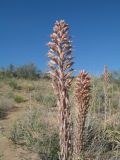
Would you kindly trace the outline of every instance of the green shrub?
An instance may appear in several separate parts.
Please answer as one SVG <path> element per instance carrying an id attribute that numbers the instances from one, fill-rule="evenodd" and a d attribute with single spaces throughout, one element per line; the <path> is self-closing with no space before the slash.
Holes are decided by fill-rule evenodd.
<path id="1" fill-rule="evenodd" d="M 4 68 L 0 68 L 0 78 L 14 78 L 12 77 L 17 78 L 15 77 L 19 78 L 32 79 L 39 79 L 37 78 L 41 77 L 42 72 L 39 70 L 38 69 L 36 65 L 34 64 L 25 64 L 18 67 L 12 64 L 10 64 L 10 65 Z"/>
<path id="2" fill-rule="evenodd" d="M 57 133 L 56 133 L 51 136 L 50 145 L 50 155 L 49 153 L 50 160 L 58 160 L 59 159 L 58 155 L 59 147 L 59 137 Z"/>
<path id="3" fill-rule="evenodd" d="M 114 156 L 114 152 L 117 151 L 118 148 L 120 148 L 120 130 L 115 131 L 115 128 L 113 128 L 107 125 L 106 130 L 103 129 L 103 125 L 101 120 L 99 121 L 98 117 L 91 119 L 90 117 L 89 122 L 86 126 L 85 131 L 85 152 L 88 157 L 92 155 L 93 157 L 93 159 L 107 159 L 105 160 L 111 159 L 108 157 L 112 157 Z M 102 158 L 105 156 L 107 156 L 107 158 Z"/>
<path id="4" fill-rule="evenodd" d="M 24 97 L 20 96 L 15 96 L 14 99 L 16 103 L 19 103 L 26 102 L 26 98 L 25 100 Z"/>
<path id="5" fill-rule="evenodd" d="M 58 142 L 58 134 L 57 134 L 55 129 L 53 128 L 52 127 L 52 132 L 48 124 L 43 120 L 45 117 L 46 111 L 38 109 L 39 108 L 35 108 L 31 110 L 28 110 L 20 121 L 19 119 L 14 125 L 11 131 L 10 138 L 14 143 L 25 147 L 30 150 L 34 152 L 36 152 L 40 155 L 41 159 L 53 160 L 57 160 L 58 158 L 59 143 Z"/>

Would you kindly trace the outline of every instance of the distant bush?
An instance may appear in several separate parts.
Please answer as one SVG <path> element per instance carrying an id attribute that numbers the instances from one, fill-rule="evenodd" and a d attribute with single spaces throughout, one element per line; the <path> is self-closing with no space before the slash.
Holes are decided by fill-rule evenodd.
<path id="1" fill-rule="evenodd" d="M 27 101 L 26 100 L 24 97 L 20 96 L 15 96 L 14 98 L 15 102 L 20 103 Z"/>
<path id="2" fill-rule="evenodd" d="M 20 77 L 27 79 L 34 79 L 38 77 L 39 73 L 39 71 L 38 71 L 36 66 L 33 64 L 26 64 L 22 66 L 17 68 L 16 71 L 16 75 L 18 78 L 22 78 Z"/>
<path id="3" fill-rule="evenodd" d="M 15 144 L 18 144 L 23 146 L 26 147 L 34 152 L 36 152 L 40 155 L 41 159 L 46 160 L 44 159 L 51 160 L 57 160 L 58 158 L 59 145 L 58 140 L 58 134 L 57 134 L 55 129 L 53 127 L 51 132 L 50 129 L 49 125 L 45 123 L 44 118 L 45 120 L 46 111 L 38 109 L 39 108 L 35 108 L 31 110 L 28 110 L 22 118 L 16 122 L 11 131 L 10 138 Z"/>
<path id="4" fill-rule="evenodd" d="M 37 79 L 41 77 L 42 73 L 36 66 L 36 65 L 32 63 L 30 64 L 25 64 L 21 66 L 17 67 L 12 64 L 11 63 L 8 67 L 4 68 L 1 68 L 0 71 L 0 78 L 9 77 L 9 78 L 14 77 L 28 79 Z"/>

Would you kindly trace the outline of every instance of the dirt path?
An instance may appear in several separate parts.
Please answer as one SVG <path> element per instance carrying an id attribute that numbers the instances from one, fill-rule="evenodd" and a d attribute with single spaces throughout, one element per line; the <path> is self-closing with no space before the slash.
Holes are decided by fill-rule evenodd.
<path id="1" fill-rule="evenodd" d="M 20 117 L 23 112 L 24 112 L 25 108 L 16 107 L 16 109 L 15 107 L 12 111 L 11 110 L 8 114 L 4 119 L 0 120 L 0 160 L 23 160 L 21 159 L 20 158 L 20 154 L 22 151 L 23 150 L 19 148 L 14 145 L 7 137 L 10 129 L 13 123 Z"/>
<path id="2" fill-rule="evenodd" d="M 23 149 L 18 146 L 16 146 L 11 142 L 13 141 L 10 141 L 8 137 L 10 130 L 10 129 L 16 120 L 20 118 L 21 116 L 25 111 L 28 105 L 22 104 L 22 107 L 20 106 L 13 108 L 8 114 L 5 118 L 0 120 L 0 160 L 38 160 L 38 159 L 40 160 L 41 159 L 37 157 L 39 156 L 34 153 L 32 153 L 28 151 L 23 150 Z"/>

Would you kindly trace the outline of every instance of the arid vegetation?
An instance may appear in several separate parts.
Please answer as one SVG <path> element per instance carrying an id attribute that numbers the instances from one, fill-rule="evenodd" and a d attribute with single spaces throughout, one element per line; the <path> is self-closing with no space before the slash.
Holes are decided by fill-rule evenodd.
<path id="1" fill-rule="evenodd" d="M 57 130 L 58 125 L 57 118 L 58 110 L 55 96 L 53 96 L 53 91 L 50 80 L 43 79 L 35 80 L 16 79 L 8 78 L 2 79 L 1 77 L 0 84 L 0 142 L 5 144 L 5 140 L 3 137 L 8 140 L 7 146 L 10 142 L 11 145 L 11 140 L 15 143 L 14 154 L 12 151 L 12 159 L 15 155 L 15 160 L 24 159 L 28 159 L 32 152 L 33 159 L 46 159 L 58 160 L 58 157 L 59 146 L 58 129 Z M 104 81 L 103 76 L 97 77 L 91 77 L 91 92 L 92 96 L 89 109 L 87 120 L 85 126 L 85 134 L 84 136 L 85 142 L 84 146 L 86 159 L 94 160 L 98 159 L 100 160 L 104 159 L 109 160 L 117 159 L 119 160 L 120 156 L 119 152 L 120 150 L 120 88 L 119 79 L 120 75 L 117 71 L 115 75 L 114 73 L 109 74 L 110 78 L 109 83 L 108 93 L 109 101 L 109 106 L 107 109 L 107 119 L 105 123 L 104 119 L 105 115 L 104 88 L 103 89 Z M 1 144 L 0 149 L 1 153 L 0 154 L 3 160 L 7 157 L 6 152 L 10 152 L 5 145 L 6 149 Z M 16 84 L 21 86 L 21 91 L 17 88 L 13 90 L 10 84 L 13 79 Z M 24 97 L 22 99 L 26 99 L 20 103 L 15 101 L 16 96 Z M 73 100 L 72 98 L 75 79 L 73 83 L 70 93 L 70 99 Z M 74 112 L 73 108 L 75 104 L 71 101 L 72 106 L 71 107 L 73 114 Z M 104 122 L 106 125 L 106 129 L 104 129 Z M 28 90 L 29 86 L 32 90 Z M 21 159 L 21 152 L 23 157 Z M 19 150 L 21 147 L 23 150 Z M 74 122 L 74 117 L 72 119 Z"/>
<path id="2" fill-rule="evenodd" d="M 99 76 L 90 76 L 86 71 L 81 71 L 77 77 L 72 75 L 73 71 L 72 67 L 73 63 L 72 49 L 71 42 L 68 30 L 69 30 L 69 26 L 63 21 L 57 21 L 53 30 L 53 34 L 51 36 L 52 41 L 48 43 L 50 50 L 48 54 L 50 61 L 49 65 L 50 69 L 50 75 L 39 71 L 34 64 L 24 65 L 20 67 L 16 67 L 12 65 L 5 69 L 1 69 L 0 74 L 0 145 L 0 157 L 1 160 L 57 160 L 120 160 L 120 75 L 119 71 L 114 72 L 110 72 L 107 67 L 104 68 L 104 72 Z"/>

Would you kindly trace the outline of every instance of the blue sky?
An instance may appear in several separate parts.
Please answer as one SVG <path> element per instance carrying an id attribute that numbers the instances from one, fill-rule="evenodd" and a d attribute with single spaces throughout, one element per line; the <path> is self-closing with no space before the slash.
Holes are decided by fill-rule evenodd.
<path id="1" fill-rule="evenodd" d="M 47 70 L 47 54 L 48 48 L 46 44 L 50 40 L 49 36 L 52 31 L 53 26 L 55 21 L 60 19 L 64 19 L 70 26 L 70 33 L 72 37 L 74 49 L 75 63 L 74 68 L 78 71 L 83 68 L 93 74 L 98 74 L 102 72 L 104 64 L 107 64 L 110 70 L 120 69 L 120 0 L 0 0 L 0 66 L 6 66 L 11 63 L 16 65 L 20 65 L 26 63 L 35 63 L 39 68 L 43 70 Z"/>

